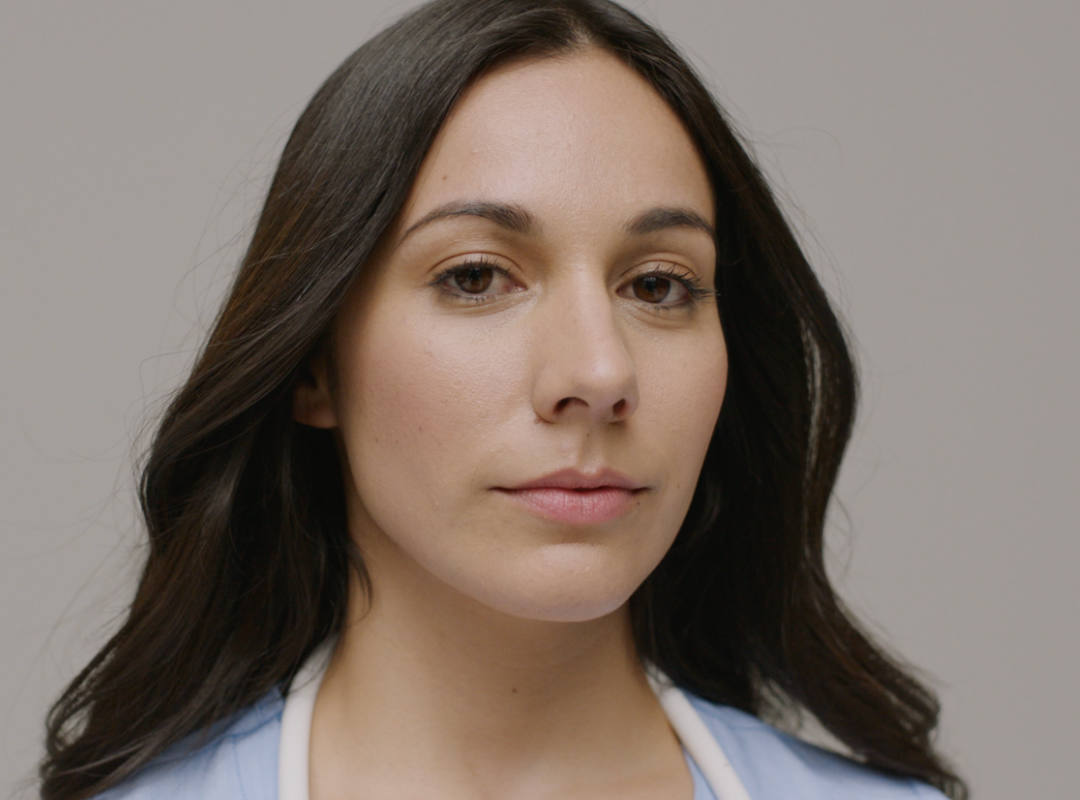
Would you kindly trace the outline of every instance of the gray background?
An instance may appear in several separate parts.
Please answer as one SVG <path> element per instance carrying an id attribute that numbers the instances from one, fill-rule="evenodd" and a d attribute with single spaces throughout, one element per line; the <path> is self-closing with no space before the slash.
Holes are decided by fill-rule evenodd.
<path id="1" fill-rule="evenodd" d="M 864 379 L 863 405 L 830 525 L 830 570 L 848 603 L 892 646 L 920 668 L 944 701 L 941 745 L 984 798 L 1076 796 L 1065 772 L 1077 740 L 1077 521 L 1077 335 L 1078 103 L 1080 13 L 1072 2 L 818 0 L 805 2 L 642 0 L 627 3 L 672 35 L 731 112 L 779 189 L 812 259 L 854 332 Z M 128 598 L 140 554 L 130 464 L 165 397 L 185 373 L 239 256 L 284 138 L 312 91 L 345 55 L 414 2 L 173 2 L 20 0 L 5 5 L 0 31 L 3 126 L 0 258 L 3 268 L 0 344 L 3 354 L 0 605 L 0 708 L 3 724 L 0 791 L 15 790 L 34 768 L 46 705 L 111 630 Z"/>

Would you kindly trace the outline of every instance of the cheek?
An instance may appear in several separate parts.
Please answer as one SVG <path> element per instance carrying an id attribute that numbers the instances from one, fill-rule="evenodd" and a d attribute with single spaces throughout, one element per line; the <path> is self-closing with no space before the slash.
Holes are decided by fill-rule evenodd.
<path id="1" fill-rule="evenodd" d="M 360 332 L 350 338 L 350 348 L 339 356 L 345 368 L 342 378 L 342 408 L 339 415 L 357 484 L 370 484 L 374 490 L 397 496 L 403 490 L 402 481 L 425 487 L 425 495 L 434 501 L 468 465 L 467 452 L 483 447 L 488 437 L 495 434 L 514 384 L 505 365 L 514 362 L 487 343 L 478 343 L 475 330 L 464 326 L 435 326 L 431 319 L 389 315 L 373 316 Z"/>
<path id="2" fill-rule="evenodd" d="M 649 368 L 647 380 L 641 380 L 642 406 L 663 415 L 669 434 L 684 437 L 683 441 L 697 441 L 703 432 L 710 436 L 720 411 L 727 385 L 727 355 L 721 339 L 718 347 L 714 338 L 710 337 L 676 352 L 662 351 L 651 354 L 652 363 Z"/>
<path id="3" fill-rule="evenodd" d="M 702 337 L 695 347 L 657 353 L 646 380 L 641 380 L 641 429 L 648 440 L 656 463 L 663 463 L 668 495 L 666 501 L 669 513 L 677 515 L 685 512 L 697 482 L 721 409 L 726 390 L 728 369 L 726 349 L 711 337 Z"/>

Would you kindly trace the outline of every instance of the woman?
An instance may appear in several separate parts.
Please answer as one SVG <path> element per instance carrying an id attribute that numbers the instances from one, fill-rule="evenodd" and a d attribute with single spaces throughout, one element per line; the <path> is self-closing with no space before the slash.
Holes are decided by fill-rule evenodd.
<path id="1" fill-rule="evenodd" d="M 822 559 L 822 522 L 854 414 L 855 377 L 840 327 L 761 176 L 688 66 L 654 29 L 607 0 L 437 0 L 408 15 L 353 53 L 315 94 L 289 139 L 239 274 L 192 374 L 167 411 L 148 456 L 140 490 L 151 550 L 126 623 L 67 689 L 50 713 L 42 796 L 307 798 L 394 797 L 844 798 L 965 797 L 965 786 L 931 748 L 937 700 L 857 629 L 828 584 Z M 802 743 L 764 721 L 805 708 L 852 750 L 850 759 Z"/>

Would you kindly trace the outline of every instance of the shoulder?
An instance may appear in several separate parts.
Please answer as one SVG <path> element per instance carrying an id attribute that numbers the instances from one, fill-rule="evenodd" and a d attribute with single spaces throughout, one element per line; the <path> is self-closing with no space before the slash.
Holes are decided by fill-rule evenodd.
<path id="1" fill-rule="evenodd" d="M 243 711 L 217 724 L 207 733 L 193 735 L 167 750 L 130 778 L 98 796 L 93 800 L 149 800 L 154 797 L 174 800 L 274 800 L 276 796 L 278 749 L 283 699 L 279 691 L 273 691 Z"/>
<path id="2" fill-rule="evenodd" d="M 807 800 L 943 800 L 944 796 L 934 788 L 915 780 L 885 774 L 852 759 L 811 744 L 773 727 L 754 716 L 732 707 L 714 704 L 684 689 L 685 694 L 727 756 L 752 798 L 763 800 L 796 797 Z"/>

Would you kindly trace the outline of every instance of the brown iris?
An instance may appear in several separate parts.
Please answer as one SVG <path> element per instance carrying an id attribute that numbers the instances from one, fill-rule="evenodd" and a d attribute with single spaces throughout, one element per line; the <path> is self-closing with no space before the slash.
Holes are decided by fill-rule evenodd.
<path id="1" fill-rule="evenodd" d="M 491 282 L 493 274 L 493 270 L 488 267 L 470 267 L 455 274 L 454 279 L 458 287 L 467 292 L 474 293 L 481 293 L 487 289 Z"/>
<path id="2" fill-rule="evenodd" d="M 634 282 L 634 292 L 637 297 L 642 300 L 653 303 L 664 300 L 670 291 L 671 284 L 671 280 L 662 276 L 652 275 L 645 275 Z"/>

